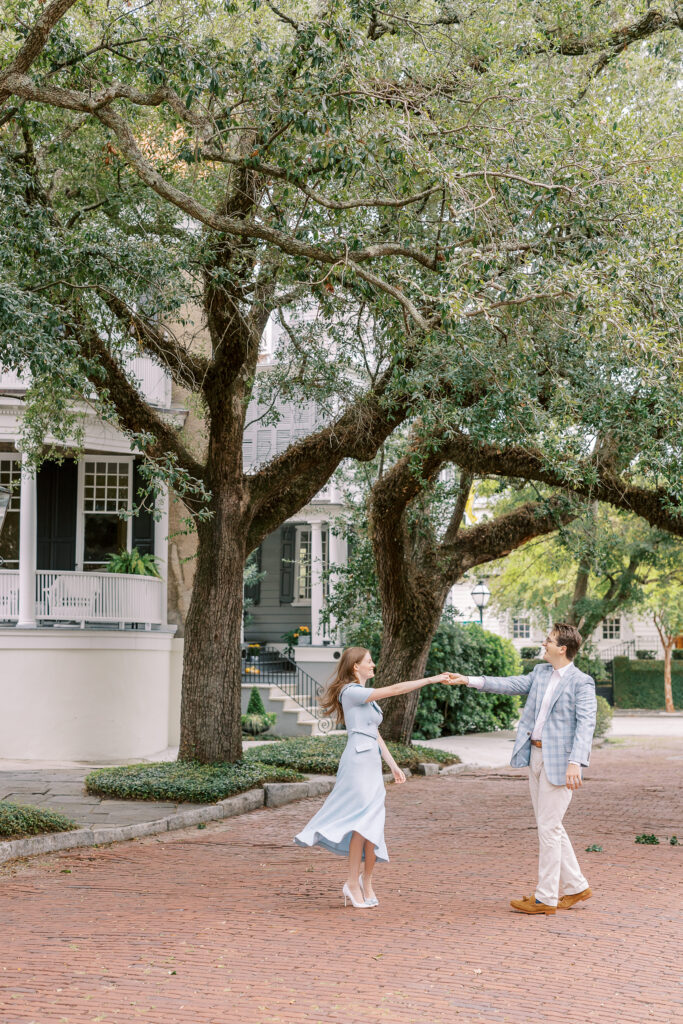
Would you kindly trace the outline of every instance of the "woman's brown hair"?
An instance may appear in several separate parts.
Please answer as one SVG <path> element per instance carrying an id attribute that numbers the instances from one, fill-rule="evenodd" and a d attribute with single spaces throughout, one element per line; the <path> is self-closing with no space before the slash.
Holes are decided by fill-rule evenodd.
<path id="1" fill-rule="evenodd" d="M 339 697 L 341 690 L 350 683 L 359 683 L 358 679 L 354 672 L 354 665 L 359 664 L 369 652 L 365 647 L 350 647 L 343 651 L 336 670 L 319 699 L 320 706 L 326 716 L 335 714 L 337 726 L 345 724 L 343 709 Z"/>

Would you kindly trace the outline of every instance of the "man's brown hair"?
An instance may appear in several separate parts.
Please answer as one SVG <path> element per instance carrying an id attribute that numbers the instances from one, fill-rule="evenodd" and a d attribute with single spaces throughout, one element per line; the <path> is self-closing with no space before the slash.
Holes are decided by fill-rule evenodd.
<path id="1" fill-rule="evenodd" d="M 554 623 L 552 628 L 551 633 L 558 646 L 566 646 L 566 656 L 569 660 L 573 660 L 581 647 L 583 640 L 582 636 L 576 627 L 567 623 Z"/>

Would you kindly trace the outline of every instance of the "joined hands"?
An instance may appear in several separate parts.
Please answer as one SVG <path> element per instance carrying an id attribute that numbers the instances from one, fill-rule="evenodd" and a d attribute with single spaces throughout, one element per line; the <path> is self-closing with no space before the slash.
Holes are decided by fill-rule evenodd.
<path id="1" fill-rule="evenodd" d="M 430 678 L 431 683 L 439 683 L 449 685 L 468 685 L 468 677 L 458 673 L 450 672 L 444 672 L 436 676 Z"/>

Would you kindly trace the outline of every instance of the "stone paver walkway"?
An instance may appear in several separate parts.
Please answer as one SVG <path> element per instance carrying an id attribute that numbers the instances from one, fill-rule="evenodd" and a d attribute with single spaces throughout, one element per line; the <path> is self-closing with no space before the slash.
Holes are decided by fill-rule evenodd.
<path id="1" fill-rule="evenodd" d="M 342 906 L 343 861 L 324 852 L 295 848 L 291 838 L 320 804 L 320 799 L 260 811 L 197 829 L 91 850 L 70 851 L 7 868 L 0 873 L 0 1019 L 3 1024 L 348 1024 L 564 1024 L 678 1024 L 683 1013 L 681 942 L 683 848 L 665 842 L 674 832 L 683 838 L 683 743 L 661 740 L 636 745 L 596 750 L 584 789 L 574 799 L 566 823 L 596 895 L 590 902 L 548 918 L 529 918 L 509 912 L 508 899 L 531 890 L 535 872 L 536 842 L 524 772 L 473 770 L 431 778 L 415 778 L 387 790 L 387 841 L 392 861 L 377 872 L 378 909 L 358 911 Z M 660 846 L 635 846 L 634 836 L 643 831 L 660 835 Z M 602 844 L 604 853 L 582 852 L 592 843 Z"/>
<path id="2" fill-rule="evenodd" d="M 19 804 L 26 804 L 60 812 L 80 826 L 104 827 L 149 822 L 182 811 L 202 806 L 193 803 L 155 802 L 105 799 L 86 793 L 83 786 L 84 779 L 90 768 L 80 769 L 39 771 L 0 771 L 0 799 Z"/>
<path id="3" fill-rule="evenodd" d="M 98 797 L 87 793 L 84 788 L 85 777 L 93 768 L 101 766 L 72 763 L 69 767 L 60 768 L 58 763 L 48 763 L 38 768 L 31 767 L 32 762 L 4 762 L 0 759 L 0 800 L 40 807 L 60 812 L 80 826 L 95 827 L 111 827 L 149 822 L 186 810 L 193 810 L 205 805 L 182 802 L 117 800 Z M 244 743 L 246 749 L 255 745 L 252 740 Z M 177 749 L 169 759 L 176 760 Z"/>

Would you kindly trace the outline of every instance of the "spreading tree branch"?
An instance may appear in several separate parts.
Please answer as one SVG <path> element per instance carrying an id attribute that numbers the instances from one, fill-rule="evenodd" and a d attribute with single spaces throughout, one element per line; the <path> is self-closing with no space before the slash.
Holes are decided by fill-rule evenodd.
<path id="1" fill-rule="evenodd" d="M 461 468 L 468 469 L 479 475 L 488 474 L 537 481 L 578 494 L 591 500 L 599 500 L 640 516 L 651 524 L 678 536 L 683 536 L 683 510 L 678 509 L 679 502 L 675 494 L 664 488 L 649 489 L 632 484 L 616 474 L 601 467 L 599 455 L 573 467 L 571 477 L 548 465 L 541 452 L 516 446 L 500 447 L 477 441 L 462 433 L 458 433 L 449 441 L 448 450 L 450 458 Z"/>

